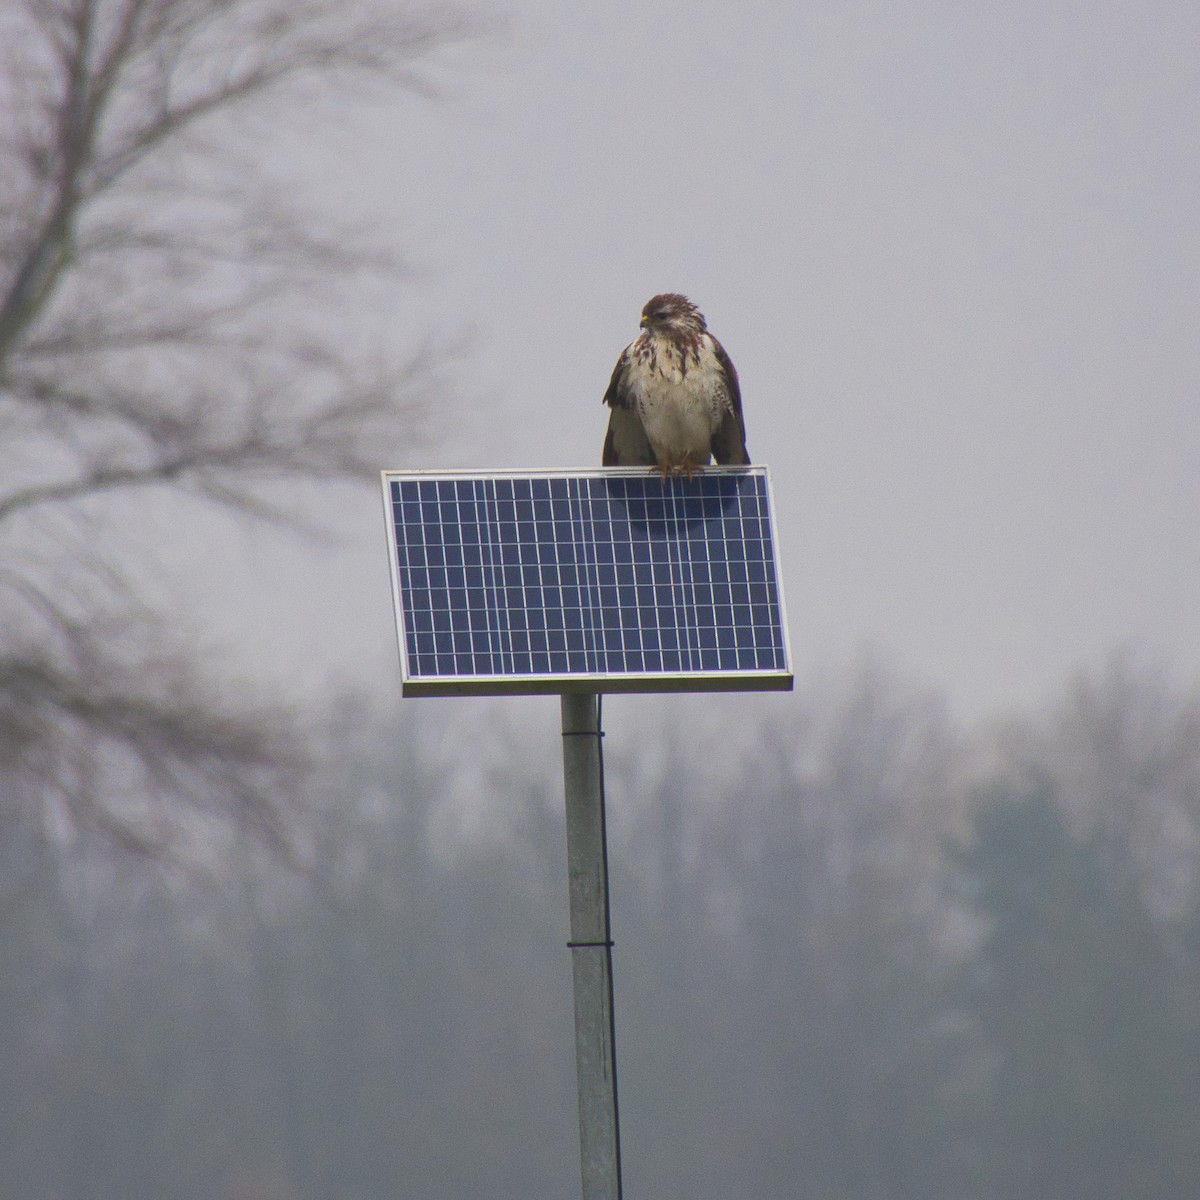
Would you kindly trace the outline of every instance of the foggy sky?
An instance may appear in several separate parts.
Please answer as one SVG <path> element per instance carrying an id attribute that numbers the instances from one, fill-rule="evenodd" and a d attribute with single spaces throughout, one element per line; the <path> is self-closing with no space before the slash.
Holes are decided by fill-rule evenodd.
<path id="1" fill-rule="evenodd" d="M 548 0 L 498 0 L 483 9 L 506 25 L 438 61 L 439 100 L 370 101 L 309 137 L 280 140 L 281 170 L 331 208 L 356 216 L 407 255 L 416 269 L 387 320 L 396 340 L 464 340 L 446 372 L 451 402 L 426 417 L 426 445 L 399 466 L 583 468 L 597 464 L 607 415 L 599 400 L 645 300 L 659 290 L 683 290 L 699 304 L 740 370 L 751 458 L 772 467 L 797 674 L 838 665 L 871 648 L 945 692 L 959 711 L 972 717 L 1039 701 L 1072 670 L 1127 646 L 1193 679 L 1200 671 L 1200 221 L 1200 10 L 1192 3 L 835 4 L 668 2 L 579 6 Z M 381 503 L 374 493 L 327 498 L 332 522 L 350 538 L 343 549 L 237 536 L 217 556 L 245 585 L 235 612 L 222 608 L 216 631 L 252 643 L 243 662 L 312 682 L 332 674 L 398 691 Z"/>

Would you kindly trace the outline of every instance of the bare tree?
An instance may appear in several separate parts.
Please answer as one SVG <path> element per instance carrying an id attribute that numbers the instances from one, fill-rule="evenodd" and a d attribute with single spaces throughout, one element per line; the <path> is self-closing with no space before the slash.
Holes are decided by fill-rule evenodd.
<path id="1" fill-rule="evenodd" d="M 245 697 L 236 705 L 173 621 L 138 593 L 137 574 L 108 537 L 114 511 L 137 514 L 129 499 L 163 488 L 259 517 L 289 520 L 271 487 L 281 481 L 361 478 L 378 467 L 381 450 L 410 428 L 429 375 L 422 355 L 392 362 L 367 333 L 353 336 L 339 313 L 347 288 L 395 277 L 389 256 L 271 191 L 269 165 L 273 131 L 295 127 L 339 84 L 423 89 L 421 69 L 438 48 L 471 32 L 466 17 L 446 7 L 350 0 L 15 0 L 0 12 L 0 557 L 0 804 L 37 801 L 79 826 L 102 830 L 133 849 L 151 851 L 171 843 L 181 819 L 222 812 L 278 838 L 281 818 L 271 799 L 301 760 L 288 714 Z"/>
<path id="2" fill-rule="evenodd" d="M 1009 776 L 1030 791 L 1050 784 L 1072 837 L 1100 844 L 1113 886 L 1136 897 L 1157 916 L 1179 914 L 1195 903 L 1200 891 L 1197 850 L 1200 845 L 1200 690 L 1179 684 L 1168 669 L 1123 650 L 1112 654 L 1100 668 L 1078 673 L 1071 681 L 1063 700 L 1035 718 L 1012 723 L 999 748 Z"/>

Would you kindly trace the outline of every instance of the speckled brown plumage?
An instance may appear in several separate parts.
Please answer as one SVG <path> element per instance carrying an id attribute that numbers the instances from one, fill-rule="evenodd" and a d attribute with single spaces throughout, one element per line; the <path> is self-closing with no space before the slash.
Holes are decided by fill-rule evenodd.
<path id="1" fill-rule="evenodd" d="M 602 455 L 604 466 L 645 465 L 667 474 L 682 472 L 689 474 L 715 460 L 719 464 L 748 464 L 739 383 L 736 370 L 721 344 L 708 332 L 704 316 L 692 302 L 679 293 L 662 293 L 651 298 L 642 310 L 640 335 L 621 353 L 603 400 L 612 409 Z"/>

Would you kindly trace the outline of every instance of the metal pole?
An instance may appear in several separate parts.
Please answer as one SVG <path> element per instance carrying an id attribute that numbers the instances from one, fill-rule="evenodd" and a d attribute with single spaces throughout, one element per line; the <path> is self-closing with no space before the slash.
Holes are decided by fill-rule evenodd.
<path id="1" fill-rule="evenodd" d="M 620 1155 L 613 1014 L 612 954 L 599 706 L 597 694 L 563 694 L 561 700 L 571 939 L 583 1200 L 621 1200 Z"/>

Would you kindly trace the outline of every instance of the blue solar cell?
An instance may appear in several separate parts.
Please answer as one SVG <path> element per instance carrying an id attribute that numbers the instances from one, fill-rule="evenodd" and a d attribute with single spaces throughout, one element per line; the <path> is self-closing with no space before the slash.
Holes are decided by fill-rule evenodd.
<path id="1" fill-rule="evenodd" d="M 786 688 L 792 683 L 766 469 L 711 468 L 691 479 L 662 479 L 642 469 L 472 475 L 384 472 L 404 694 Z"/>

